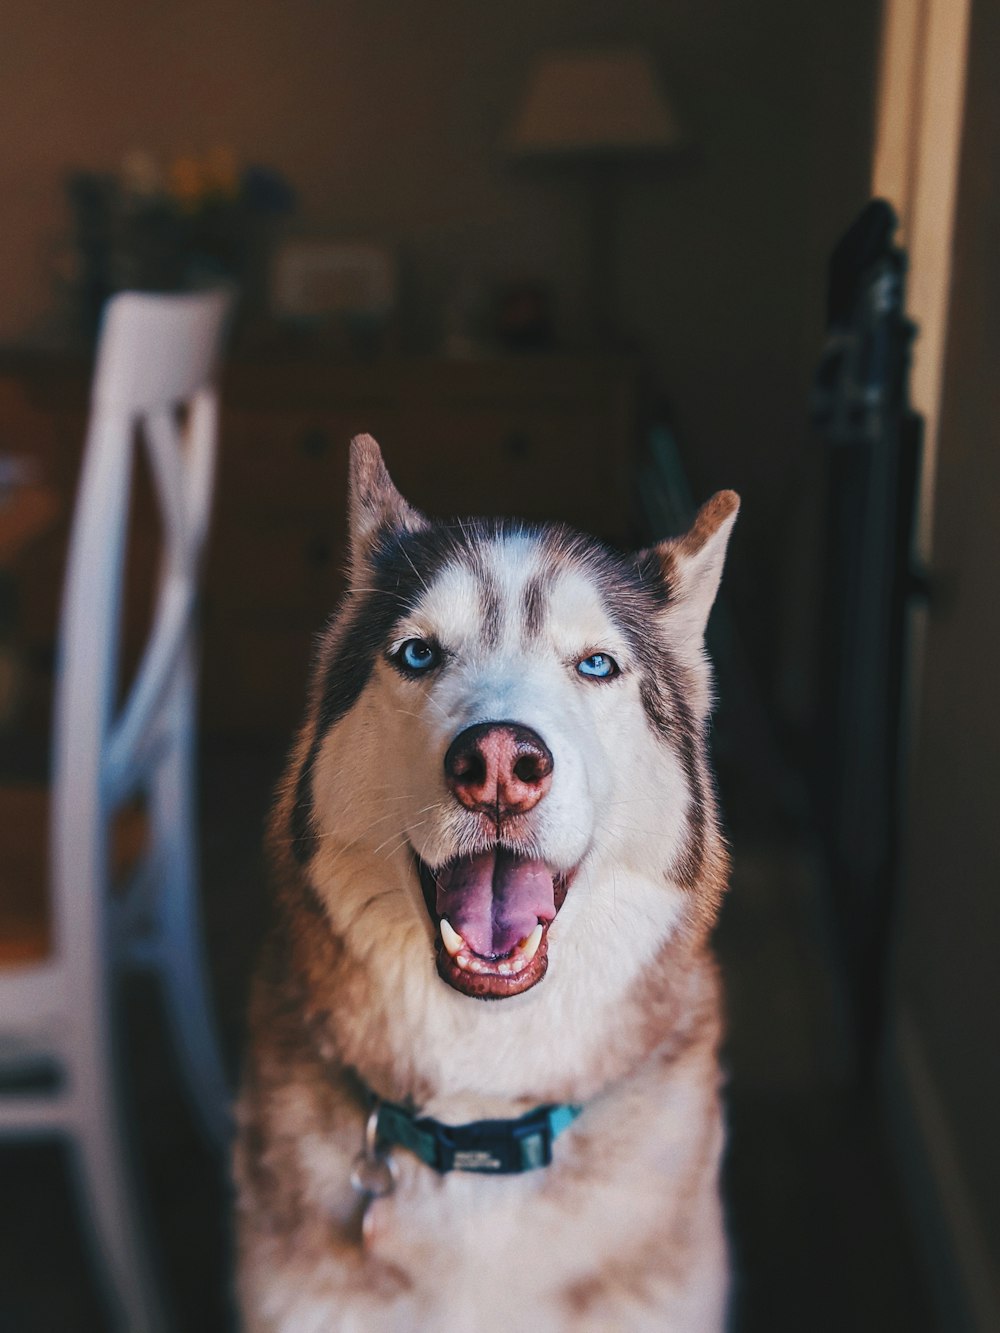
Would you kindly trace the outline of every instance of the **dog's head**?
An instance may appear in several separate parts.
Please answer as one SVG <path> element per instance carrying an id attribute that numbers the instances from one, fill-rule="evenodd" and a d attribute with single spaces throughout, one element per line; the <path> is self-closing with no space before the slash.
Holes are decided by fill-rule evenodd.
<path id="1" fill-rule="evenodd" d="M 350 588 L 322 643 L 314 676 L 310 715 L 300 743 L 292 818 L 295 850 L 347 947 L 386 968 L 393 953 L 416 946 L 446 985 L 467 996 L 499 1000 L 531 989 L 557 964 L 548 935 L 559 914 L 613 961 L 640 959 L 661 943 L 700 874 L 713 802 L 703 743 L 711 686 L 702 640 L 739 499 L 724 491 L 705 504 L 688 535 L 627 558 L 562 527 L 535 527 L 508 521 L 430 522 L 396 492 L 374 441 L 362 436 L 352 444 Z M 564 906 L 585 897 L 584 914 Z"/>

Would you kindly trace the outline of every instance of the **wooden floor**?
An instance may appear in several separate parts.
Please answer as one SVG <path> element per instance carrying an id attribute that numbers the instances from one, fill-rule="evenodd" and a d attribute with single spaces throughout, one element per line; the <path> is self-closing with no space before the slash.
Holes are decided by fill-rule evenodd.
<path id="1" fill-rule="evenodd" d="M 853 1089 L 829 964 L 817 877 L 799 834 L 764 834 L 753 818 L 734 822 L 735 876 L 717 940 L 727 982 L 730 1017 L 727 1050 L 730 1139 L 725 1185 L 737 1273 L 733 1325 L 737 1333 L 929 1333 L 934 1327 L 873 1108 Z M 224 1171 L 204 1151 L 188 1119 L 169 1060 L 155 997 L 138 982 L 123 996 L 138 1142 L 169 1289 L 182 1333 L 224 1333 L 234 1327 L 229 1301 L 229 1200 Z M 54 1144 L 0 1149 L 0 1333 L 102 1333 L 106 1328 L 76 1213 L 67 1162 Z M 234 1065 L 239 1048 L 247 969 L 259 926 L 263 886 L 259 847 L 264 816 L 281 757 L 276 753 L 223 751 L 206 756 L 203 778 L 203 861 L 209 893 L 207 926 L 223 1032 Z"/>

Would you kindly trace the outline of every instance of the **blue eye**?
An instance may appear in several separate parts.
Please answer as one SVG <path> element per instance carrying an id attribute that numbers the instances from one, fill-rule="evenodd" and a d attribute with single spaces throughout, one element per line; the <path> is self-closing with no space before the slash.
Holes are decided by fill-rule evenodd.
<path id="1" fill-rule="evenodd" d="M 616 662 L 606 653 L 595 653 L 579 661 L 576 668 L 579 674 L 592 679 L 609 679 L 619 674 L 619 668 Z"/>
<path id="2" fill-rule="evenodd" d="M 424 673 L 439 664 L 441 658 L 440 648 L 432 642 L 417 638 L 405 641 L 396 651 L 394 656 L 399 665 L 412 674 Z"/>

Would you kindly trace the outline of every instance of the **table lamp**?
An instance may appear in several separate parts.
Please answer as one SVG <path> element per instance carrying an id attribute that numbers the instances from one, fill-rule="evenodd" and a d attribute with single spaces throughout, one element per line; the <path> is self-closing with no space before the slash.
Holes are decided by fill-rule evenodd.
<path id="1" fill-rule="evenodd" d="M 632 46 L 556 52 L 538 58 L 505 143 L 508 154 L 525 163 L 563 165 L 583 171 L 590 189 L 589 230 L 591 305 L 595 341 L 600 348 L 614 344 L 612 309 L 618 173 L 627 165 L 676 153 L 683 141 L 671 107 L 658 85 L 649 55 L 640 48 Z"/>

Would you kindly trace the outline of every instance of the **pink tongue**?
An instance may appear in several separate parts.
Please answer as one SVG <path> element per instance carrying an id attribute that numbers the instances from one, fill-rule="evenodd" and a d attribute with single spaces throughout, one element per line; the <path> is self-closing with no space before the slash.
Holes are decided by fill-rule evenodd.
<path id="1" fill-rule="evenodd" d="M 510 953 L 520 941 L 530 935 L 539 921 L 550 922 L 555 916 L 552 875 L 543 862 L 520 857 L 503 849 L 495 850 L 459 860 L 435 872 L 437 884 L 436 908 L 439 915 L 446 918 L 474 952 L 484 957 L 501 957 Z"/>

